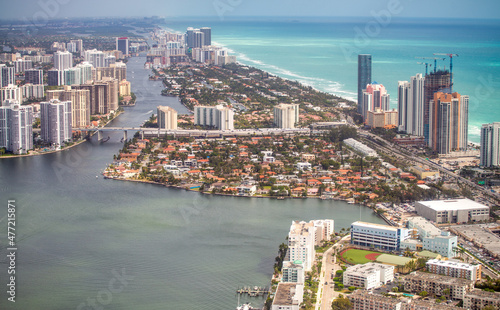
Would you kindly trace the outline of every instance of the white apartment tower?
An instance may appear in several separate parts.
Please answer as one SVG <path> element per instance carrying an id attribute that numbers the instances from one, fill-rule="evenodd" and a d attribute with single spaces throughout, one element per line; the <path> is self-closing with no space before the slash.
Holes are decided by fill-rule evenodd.
<path id="1" fill-rule="evenodd" d="M 425 77 L 421 74 L 417 74 L 411 78 L 410 82 L 404 81 L 398 81 L 398 99 L 399 121 L 400 129 L 405 131 L 406 133 L 417 136 L 423 136 L 424 99 L 424 91 Z"/>
<path id="2" fill-rule="evenodd" d="M 59 51 L 54 53 L 54 59 L 53 57 L 54 64 L 54 68 L 58 70 L 62 70 L 67 69 L 73 67 L 73 62 L 72 53 L 65 51 L 63 52 Z"/>
<path id="3" fill-rule="evenodd" d="M 29 150 L 33 148 L 33 134 L 32 130 L 33 116 L 33 108 L 30 106 L 21 106 L 16 100 L 7 100 L 4 106 L 0 107 L 0 147 L 5 147 L 7 151 L 11 151 L 15 154 L 26 154 Z"/>
<path id="4" fill-rule="evenodd" d="M 177 111 L 174 109 L 170 107 L 166 106 L 158 106 L 157 109 L 157 122 L 160 129 L 167 129 L 176 130 L 177 128 Z"/>
<path id="5" fill-rule="evenodd" d="M 281 103 L 274 107 L 274 125 L 279 128 L 295 128 L 295 124 L 297 124 L 299 120 L 299 104 L 287 104 Z"/>
<path id="6" fill-rule="evenodd" d="M 496 122 L 489 124 L 483 124 L 481 130 L 480 156 L 480 165 L 486 167 L 491 167 L 500 166 L 500 122 Z"/>
<path id="7" fill-rule="evenodd" d="M 40 103 L 41 117 L 41 137 L 43 141 L 54 145 L 59 148 L 66 142 L 72 141 L 72 122 L 71 101 L 60 101 L 56 99 Z"/>

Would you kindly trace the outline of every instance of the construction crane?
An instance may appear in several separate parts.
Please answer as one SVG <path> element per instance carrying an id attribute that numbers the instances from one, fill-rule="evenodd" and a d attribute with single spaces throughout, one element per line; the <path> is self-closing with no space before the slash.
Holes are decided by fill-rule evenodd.
<path id="1" fill-rule="evenodd" d="M 431 66 L 432 68 L 432 64 L 425 62 L 417 62 L 417 64 L 421 65 L 425 65 L 426 71 L 425 75 L 427 76 L 428 74 L 428 66 Z"/>
<path id="2" fill-rule="evenodd" d="M 418 59 L 434 60 L 434 73 L 436 73 L 437 67 L 437 60 L 443 60 L 443 61 L 447 58 L 437 57 L 414 57 Z M 435 53 L 434 55 L 436 55 Z"/>
<path id="3" fill-rule="evenodd" d="M 453 85 L 452 80 L 452 72 L 453 64 L 452 60 L 454 56 L 458 57 L 459 56 L 458 54 L 446 53 L 433 53 L 433 55 L 435 55 L 448 56 L 450 59 L 450 93 L 453 93 L 452 90 Z"/>

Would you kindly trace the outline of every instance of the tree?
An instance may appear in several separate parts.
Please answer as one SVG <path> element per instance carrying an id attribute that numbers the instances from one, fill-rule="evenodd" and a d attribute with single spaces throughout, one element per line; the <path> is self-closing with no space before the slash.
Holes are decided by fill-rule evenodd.
<path id="1" fill-rule="evenodd" d="M 428 292 L 424 291 L 423 291 L 418 294 L 422 297 L 424 297 L 428 296 Z"/>
<path id="2" fill-rule="evenodd" d="M 339 297 L 332 302 L 332 309 L 335 310 L 348 310 L 353 309 L 352 303 L 351 303 L 349 299 L 340 294 Z"/>
<path id="3" fill-rule="evenodd" d="M 498 309 L 496 308 L 492 305 L 488 305 L 483 308 L 481 309 L 484 310 L 494 310 Z"/>

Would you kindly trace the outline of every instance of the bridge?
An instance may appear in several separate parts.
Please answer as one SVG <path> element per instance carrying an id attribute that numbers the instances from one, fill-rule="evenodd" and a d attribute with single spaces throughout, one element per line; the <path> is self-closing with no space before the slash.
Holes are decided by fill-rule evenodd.
<path id="1" fill-rule="evenodd" d="M 195 129 L 191 130 L 185 129 L 179 129 L 175 130 L 169 129 L 149 128 L 141 127 L 101 127 L 99 128 L 73 128 L 74 131 L 88 132 L 88 133 L 97 131 L 99 141 L 103 139 L 103 133 L 110 132 L 123 132 L 123 141 L 127 140 L 129 131 L 138 132 L 141 134 L 141 138 L 147 137 L 159 137 L 163 135 L 173 135 L 175 138 L 180 137 L 217 138 L 243 136 L 258 136 L 281 135 L 290 135 L 303 134 L 320 133 L 320 130 L 312 131 L 308 128 L 295 128 L 291 129 L 269 128 L 244 129 L 224 130 L 205 130 Z"/>

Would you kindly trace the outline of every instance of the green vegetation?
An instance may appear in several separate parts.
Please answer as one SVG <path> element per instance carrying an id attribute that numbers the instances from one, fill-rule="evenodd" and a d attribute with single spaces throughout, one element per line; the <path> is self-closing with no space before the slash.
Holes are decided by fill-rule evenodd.
<path id="1" fill-rule="evenodd" d="M 349 310 L 353 308 L 352 304 L 349 299 L 340 294 L 338 298 L 334 299 L 332 303 L 332 309 L 335 310 Z"/>

